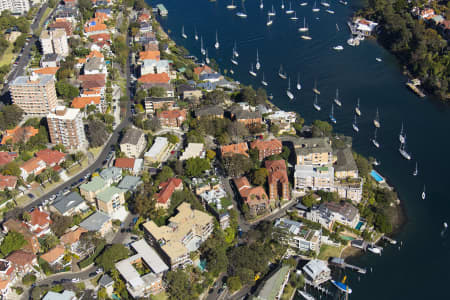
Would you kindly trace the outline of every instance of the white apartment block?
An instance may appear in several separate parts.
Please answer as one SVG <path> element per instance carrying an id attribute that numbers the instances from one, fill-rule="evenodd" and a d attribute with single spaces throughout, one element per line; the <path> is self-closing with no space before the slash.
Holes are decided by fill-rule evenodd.
<path id="1" fill-rule="evenodd" d="M 0 12 L 1 12 L 5 10 L 9 10 L 12 14 L 23 14 L 29 11 L 30 7 L 30 3 L 29 0 L 0 0 Z"/>
<path id="2" fill-rule="evenodd" d="M 70 51 L 67 36 L 65 29 L 61 28 L 54 28 L 56 29 L 42 31 L 40 38 L 43 54 L 50 54 L 55 53 L 60 55 L 63 57 L 67 57 Z"/>
<path id="3" fill-rule="evenodd" d="M 52 144 L 61 144 L 65 146 L 68 151 L 75 151 L 85 149 L 87 146 L 87 140 L 85 135 L 84 126 L 80 109 L 74 108 L 67 108 L 63 106 L 57 106 L 51 113 L 47 115 L 47 119 L 49 130 L 49 132 Z"/>

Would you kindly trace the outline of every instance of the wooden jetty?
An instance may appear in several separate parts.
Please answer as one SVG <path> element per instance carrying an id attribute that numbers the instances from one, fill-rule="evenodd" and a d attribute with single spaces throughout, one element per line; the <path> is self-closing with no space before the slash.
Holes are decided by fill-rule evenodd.
<path id="1" fill-rule="evenodd" d="M 330 264 L 341 268 L 347 268 L 359 272 L 357 273 L 366 274 L 367 272 L 368 271 L 364 268 L 363 268 L 353 265 L 346 263 L 344 259 L 343 258 L 335 257 L 331 257 L 329 261 Z"/>
<path id="2" fill-rule="evenodd" d="M 306 284 L 323 293 L 327 295 L 328 296 L 332 296 L 333 294 L 332 292 L 325 288 L 318 285 L 313 284 L 312 282 L 305 278 L 305 284 Z"/>
<path id="3" fill-rule="evenodd" d="M 408 81 L 406 84 L 410 89 L 420 97 L 422 98 L 426 96 L 425 95 L 418 87 L 420 84 L 420 80 L 418 85 L 417 83 L 417 78 L 416 80 Z"/>

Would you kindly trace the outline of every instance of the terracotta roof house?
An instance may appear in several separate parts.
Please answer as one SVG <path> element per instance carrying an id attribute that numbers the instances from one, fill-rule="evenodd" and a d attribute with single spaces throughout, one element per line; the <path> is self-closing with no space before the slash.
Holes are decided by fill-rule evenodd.
<path id="1" fill-rule="evenodd" d="M 81 227 L 78 227 L 77 229 L 64 234 L 65 235 L 61 236 L 60 241 L 66 245 L 69 246 L 73 244 L 78 242 L 80 238 L 82 233 L 87 232 L 89 232 L 87 230 Z"/>
<path id="2" fill-rule="evenodd" d="M 11 262 L 16 272 L 20 274 L 21 275 L 25 274 L 33 270 L 33 265 L 37 265 L 37 256 L 32 253 L 25 251 L 21 250 L 17 250 L 10 254 L 6 259 Z"/>
<path id="3" fill-rule="evenodd" d="M 16 152 L 12 152 L 0 151 L 0 166 L 6 165 L 7 164 L 12 161 L 16 158 L 17 158 L 18 154 Z"/>
<path id="4" fill-rule="evenodd" d="M 141 60 L 145 60 L 149 59 L 154 60 L 160 60 L 160 51 L 142 51 L 140 52 L 139 53 L 139 59 Z"/>
<path id="5" fill-rule="evenodd" d="M 159 207 L 165 208 L 167 209 L 169 207 L 172 194 L 176 191 L 182 190 L 183 188 L 182 180 L 178 178 L 170 178 L 168 181 L 164 182 L 159 185 L 160 192 L 156 194 L 155 195 L 157 202 L 156 206 Z"/>
<path id="6" fill-rule="evenodd" d="M 251 215 L 254 216 L 260 215 L 265 213 L 269 210 L 270 206 L 269 198 L 264 190 L 264 188 L 260 186 L 254 187 L 251 186 L 246 177 L 241 177 L 233 179 L 235 185 L 243 202 L 248 205 Z"/>
<path id="7" fill-rule="evenodd" d="M 56 75 L 57 71 L 58 71 L 59 67 L 46 67 L 38 69 L 37 69 L 33 71 L 34 73 L 39 74 L 43 74 Z"/>
<path id="8" fill-rule="evenodd" d="M 142 76 L 138 78 L 138 82 L 142 84 L 144 88 L 148 88 L 156 86 L 165 87 L 163 88 L 169 89 L 170 87 L 169 82 L 170 84 L 170 78 L 168 74 L 167 73 L 163 73 L 153 74 L 150 73 Z"/>
<path id="9" fill-rule="evenodd" d="M 16 176 L 4 175 L 0 175 L 0 191 L 4 191 L 6 189 L 11 190 L 15 189 L 17 182 L 17 178 Z"/>
<path id="10" fill-rule="evenodd" d="M 46 261 L 51 265 L 55 265 L 57 263 L 61 261 L 64 256 L 65 248 L 61 245 L 57 245 L 57 246 L 53 248 L 44 254 L 40 256 L 40 258 Z"/>
<path id="11" fill-rule="evenodd" d="M 90 96 L 78 97 L 74 98 L 71 104 L 72 109 L 73 108 L 84 109 L 89 105 L 95 105 L 98 112 L 104 113 L 105 109 L 104 108 L 104 103 L 102 103 L 100 94 L 97 96 Z"/>
<path id="12" fill-rule="evenodd" d="M 29 160 L 23 163 L 20 167 L 21 172 L 21 176 L 23 179 L 27 179 L 27 177 L 31 174 L 36 175 L 40 174 L 44 169 L 45 171 L 46 166 L 45 162 L 40 158 L 36 157 L 34 157 Z"/>
<path id="13" fill-rule="evenodd" d="M 86 57 L 86 59 L 94 58 L 95 57 L 100 58 L 104 58 L 104 56 L 102 52 L 96 50 L 92 50 Z M 94 36 L 98 36 L 101 34 L 96 34 L 98 35 L 92 35 Z M 89 37 L 92 38 L 92 36 Z"/>
<path id="14" fill-rule="evenodd" d="M 157 112 L 157 118 L 159 119 L 161 126 L 166 127 L 180 127 L 185 120 L 186 120 L 187 113 L 188 112 L 184 109 L 180 110 L 168 110 Z"/>
<path id="15" fill-rule="evenodd" d="M 221 153 L 222 157 L 224 157 L 228 155 L 237 154 L 239 154 L 249 157 L 248 152 L 248 147 L 247 143 L 243 142 L 244 143 L 232 144 L 224 146 L 221 147 Z"/>
<path id="16" fill-rule="evenodd" d="M 50 226 L 52 223 L 49 212 L 43 211 L 41 207 L 39 207 L 34 209 L 30 213 L 30 217 L 31 217 L 29 222 L 26 222 L 26 226 L 27 225 L 29 230 L 34 233 L 37 237 L 40 237 L 47 234 L 51 232 Z"/>
<path id="17" fill-rule="evenodd" d="M 82 83 L 89 82 L 106 82 L 106 74 L 102 73 L 98 73 L 100 74 L 89 74 L 79 75 L 78 78 Z"/>
<path id="18" fill-rule="evenodd" d="M 65 30 L 66 32 L 67 37 L 71 37 L 73 33 L 73 30 L 72 23 L 68 21 L 64 20 L 58 20 L 49 25 L 49 28 L 61 28 Z"/>
<path id="19" fill-rule="evenodd" d="M 91 34 L 97 34 L 103 32 L 104 32 L 107 30 L 107 26 L 105 24 L 101 23 L 93 25 L 88 25 L 84 26 L 84 30 L 85 32 L 88 36 Z"/>
<path id="20" fill-rule="evenodd" d="M 267 157 L 278 154 L 281 154 L 282 150 L 282 144 L 280 140 L 274 139 L 265 141 L 261 140 L 258 139 L 250 143 L 250 148 L 253 149 L 257 149 L 259 154 L 259 160 L 263 160 Z"/>
<path id="21" fill-rule="evenodd" d="M 6 130 L 2 138 L 1 145 L 6 144 L 7 140 L 11 140 L 13 144 L 17 143 L 18 142 L 27 142 L 31 137 L 36 135 L 37 133 L 38 135 L 39 130 L 31 126 L 21 127 L 18 126 L 13 129 Z"/>
<path id="22" fill-rule="evenodd" d="M 27 241 L 27 244 L 22 248 L 25 250 L 29 252 L 36 253 L 40 250 L 40 245 L 37 236 L 32 233 L 28 228 L 26 224 L 15 219 L 9 219 L 3 223 L 3 227 L 6 232 L 12 231 L 17 232 L 23 235 L 25 240 Z"/>
<path id="23" fill-rule="evenodd" d="M 150 20 L 150 15 L 146 13 L 141 13 L 138 18 L 137 21 L 140 22 L 146 21 Z"/>
<path id="24" fill-rule="evenodd" d="M 115 161 L 115 162 L 114 166 L 118 168 L 131 170 L 134 168 L 135 158 L 117 158 Z"/>
<path id="25" fill-rule="evenodd" d="M 204 66 L 201 66 L 194 68 L 194 73 L 198 75 L 207 74 L 211 74 L 216 72 L 213 69 L 206 65 L 202 65 Z"/>
<path id="26" fill-rule="evenodd" d="M 44 149 L 39 151 L 35 154 L 37 158 L 41 159 L 45 162 L 47 166 L 52 167 L 60 164 L 65 160 L 66 154 L 62 152 L 55 150 L 48 149 Z"/>
<path id="27" fill-rule="evenodd" d="M 279 200 L 290 200 L 289 186 L 289 182 L 287 173 L 286 162 L 283 160 L 276 160 L 274 161 L 266 161 L 265 166 L 269 173 L 268 179 L 269 191 L 269 198 L 272 203 Z"/>

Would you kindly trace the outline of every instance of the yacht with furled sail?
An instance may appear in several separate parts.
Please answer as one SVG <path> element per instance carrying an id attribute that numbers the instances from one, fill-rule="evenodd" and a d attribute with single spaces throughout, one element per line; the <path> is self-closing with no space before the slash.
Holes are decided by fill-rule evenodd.
<path id="1" fill-rule="evenodd" d="M 262 77 L 262 79 L 261 84 L 265 86 L 268 86 L 268 84 L 265 80 L 265 77 L 263 72 Z"/>
<path id="2" fill-rule="evenodd" d="M 234 0 L 232 0 L 231 3 L 232 4 L 227 5 L 227 9 L 230 9 L 231 10 L 236 8 L 236 5 L 234 5 Z"/>
<path id="3" fill-rule="evenodd" d="M 380 145 L 377 140 L 377 128 L 375 128 L 374 137 L 372 140 L 373 145 L 377 148 L 381 147 L 380 146 Z"/>
<path id="4" fill-rule="evenodd" d="M 304 2 L 300 3 L 300 6 L 307 6 L 308 4 L 308 2 Z"/>
<path id="5" fill-rule="evenodd" d="M 201 46 L 200 50 L 202 55 L 205 55 L 206 53 L 205 48 L 204 50 L 202 35 L 200 38 Z"/>
<path id="6" fill-rule="evenodd" d="M 237 12 L 236 15 L 237 16 L 241 18 L 247 18 L 246 10 L 245 9 L 244 2 L 242 2 L 242 11 Z"/>
<path id="7" fill-rule="evenodd" d="M 321 108 L 318 103 L 318 97 L 319 96 L 315 95 L 313 106 L 315 110 L 320 111 L 321 109 Z"/>
<path id="8" fill-rule="evenodd" d="M 288 88 L 286 92 L 287 95 L 290 99 L 291 100 L 295 99 L 294 98 L 294 96 L 290 89 L 290 77 L 288 80 Z"/>
<path id="9" fill-rule="evenodd" d="M 275 10 L 273 5 L 272 4 L 272 8 L 269 12 L 268 10 L 268 16 L 275 16 L 276 14 Z"/>
<path id="10" fill-rule="evenodd" d="M 257 48 L 256 59 L 256 64 L 255 66 L 257 71 L 258 70 L 261 68 L 261 63 L 260 65 L 259 58 L 258 50 Z"/>
<path id="11" fill-rule="evenodd" d="M 418 163 L 416 162 L 415 170 L 414 170 L 412 174 L 413 176 L 417 176 L 418 174 Z"/>
<path id="12" fill-rule="evenodd" d="M 297 30 L 300 32 L 306 32 L 310 29 L 306 26 L 306 19 L 304 16 L 304 23 L 303 27 L 301 27 Z"/>
<path id="13" fill-rule="evenodd" d="M 282 0 L 281 3 L 281 9 L 283 10 L 285 8 L 284 1 L 285 0 Z"/>
<path id="14" fill-rule="evenodd" d="M 214 45 L 215 48 L 218 49 L 219 49 L 220 45 L 218 39 L 218 32 L 216 29 L 216 41 Z"/>
<path id="15" fill-rule="evenodd" d="M 260 7 L 259 5 L 260 9 L 262 9 L 264 8 L 263 0 L 260 1 Z"/>
<path id="16" fill-rule="evenodd" d="M 329 117 L 331 122 L 335 124 L 337 123 L 337 121 L 334 116 L 334 106 L 332 103 L 331 110 Z"/>
<path id="17" fill-rule="evenodd" d="M 239 57 L 239 52 L 238 54 L 237 48 L 236 41 L 234 42 L 233 53 L 234 57 L 237 57 L 235 58 Z"/>
<path id="18" fill-rule="evenodd" d="M 257 76 L 256 72 L 254 72 L 253 68 L 253 64 L 251 64 L 251 67 L 249 71 L 249 74 L 255 77 Z"/>
<path id="19" fill-rule="evenodd" d="M 411 160 L 411 156 L 406 150 L 406 136 L 405 134 L 404 139 L 405 139 L 403 143 L 400 144 L 399 151 L 400 153 L 405 159 L 410 160 Z"/>
<path id="20" fill-rule="evenodd" d="M 280 68 L 278 73 L 279 77 L 283 79 L 287 79 L 287 75 L 283 72 L 283 68 L 281 64 L 280 67 Z"/>
<path id="21" fill-rule="evenodd" d="M 328 2 L 323 1 L 322 0 L 321 5 L 325 7 L 330 7 L 330 4 Z"/>
<path id="22" fill-rule="evenodd" d="M 353 123 L 352 125 L 353 129 L 355 132 L 359 132 L 359 127 L 357 125 L 357 119 L 355 114 Z"/>
<path id="23" fill-rule="evenodd" d="M 401 144 L 405 143 L 405 136 L 406 136 L 404 132 L 403 123 L 402 121 L 401 130 L 399 136 L 399 140 Z"/>
<path id="24" fill-rule="evenodd" d="M 340 3 L 344 5 L 347 5 L 349 3 L 347 1 L 343 0 L 339 0 L 339 4 Z"/>
<path id="25" fill-rule="evenodd" d="M 197 40 L 198 40 L 199 37 L 198 36 L 197 31 L 195 26 L 194 30 L 195 34 L 194 32 L 194 39 Z"/>
<path id="26" fill-rule="evenodd" d="M 292 4 L 290 1 L 289 5 L 289 9 L 287 11 L 286 9 L 286 14 L 293 14 L 294 12 L 294 10 L 292 8 Z"/>
<path id="27" fill-rule="evenodd" d="M 358 97 L 357 102 L 357 104 L 355 108 L 355 113 L 359 116 L 361 116 L 360 104 L 360 100 Z"/>
<path id="28" fill-rule="evenodd" d="M 336 95 L 334 99 L 334 101 L 340 108 L 342 105 L 342 104 L 340 100 L 339 99 L 339 91 L 340 90 L 336 89 Z"/>
<path id="29" fill-rule="evenodd" d="M 426 195 L 425 184 L 423 190 L 423 191 L 421 195 L 423 201 L 424 199 L 425 201 Z"/>
<path id="30" fill-rule="evenodd" d="M 235 59 L 234 50 L 233 51 L 231 61 L 234 65 L 238 65 L 238 61 Z"/>
<path id="31" fill-rule="evenodd" d="M 181 36 L 185 39 L 187 39 L 187 35 L 185 33 L 184 28 L 184 24 L 182 27 L 182 31 Z"/>
<path id="32" fill-rule="evenodd" d="M 291 20 L 295 21 L 299 19 L 298 18 L 296 15 L 296 10 L 294 13 L 294 16 L 290 17 L 290 21 Z"/>
<path id="33" fill-rule="evenodd" d="M 312 11 L 315 12 L 319 12 L 320 10 L 321 9 L 317 7 L 317 4 L 315 0 L 314 5 Z"/>
<path id="34" fill-rule="evenodd" d="M 320 95 L 320 92 L 317 88 L 317 82 L 315 79 L 314 83 L 313 92 L 318 95 Z"/>
<path id="35" fill-rule="evenodd" d="M 268 15 L 268 19 L 266 23 L 266 26 L 271 26 L 273 24 L 273 20 L 271 20 L 270 15 Z"/>
<path id="36" fill-rule="evenodd" d="M 377 107 L 375 119 L 373 121 L 375 127 L 378 128 L 380 127 L 379 112 Z"/>
<path id="37" fill-rule="evenodd" d="M 297 81 L 297 85 L 296 86 L 297 90 L 301 90 L 300 78 L 300 74 L 298 72 Z"/>
<path id="38" fill-rule="evenodd" d="M 206 48 L 205 53 L 206 51 L 205 56 L 205 60 L 207 64 L 210 64 L 210 60 L 208 56 L 208 51 Z"/>

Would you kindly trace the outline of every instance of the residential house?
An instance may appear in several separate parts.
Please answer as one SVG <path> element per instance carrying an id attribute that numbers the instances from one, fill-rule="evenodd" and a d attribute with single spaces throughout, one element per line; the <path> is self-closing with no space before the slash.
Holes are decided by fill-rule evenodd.
<path id="1" fill-rule="evenodd" d="M 169 74 L 170 72 L 170 67 L 169 62 L 170 61 L 166 60 L 145 59 L 144 59 L 140 67 L 140 75 L 142 76 L 148 74 L 156 74 L 165 73 Z"/>
<path id="2" fill-rule="evenodd" d="M 234 110 L 232 114 L 232 118 L 248 127 L 262 124 L 262 116 L 260 112 L 258 111 L 248 111 L 240 109 L 236 110 Z"/>
<path id="3" fill-rule="evenodd" d="M 76 254 L 80 256 L 81 254 L 78 248 L 81 235 L 86 232 L 88 232 L 88 230 L 82 227 L 78 227 L 78 228 L 72 231 L 66 233 L 62 236 L 61 236 L 60 240 L 66 247 L 69 251 Z"/>
<path id="4" fill-rule="evenodd" d="M 195 115 L 197 119 L 205 118 L 208 119 L 212 119 L 223 118 L 224 116 L 224 110 L 220 106 L 216 106 L 210 105 L 212 106 L 204 106 L 196 110 L 195 111 Z"/>
<path id="5" fill-rule="evenodd" d="M 87 22 L 87 23 L 84 27 L 85 36 L 89 37 L 91 35 L 105 33 L 109 33 L 107 27 L 107 25 L 103 23 L 103 20 L 96 18 L 94 18 Z"/>
<path id="6" fill-rule="evenodd" d="M 302 269 L 303 270 L 303 274 L 305 274 L 306 279 L 310 281 L 311 283 L 315 285 L 319 285 L 331 279 L 331 271 L 328 267 L 326 262 L 321 260 L 313 259 L 308 262 Z"/>
<path id="7" fill-rule="evenodd" d="M 282 201 L 286 201 L 290 199 L 289 179 L 288 178 L 286 163 L 284 160 L 277 160 L 271 161 L 267 160 L 269 161 L 265 161 L 265 167 L 268 171 L 269 199 L 272 205 L 280 200 Z"/>
<path id="8" fill-rule="evenodd" d="M 67 216 L 71 216 L 88 210 L 89 208 L 84 199 L 76 192 L 70 192 L 69 194 L 58 197 L 52 205 L 51 208 L 53 211 L 57 212 L 62 215 Z"/>
<path id="9" fill-rule="evenodd" d="M 422 10 L 420 10 L 419 14 L 419 18 L 423 20 L 427 20 L 431 19 L 435 16 L 435 12 L 433 8 L 426 8 Z"/>
<path id="10" fill-rule="evenodd" d="M 91 232 L 97 232 L 102 236 L 103 236 L 112 229 L 112 221 L 110 217 L 106 214 L 98 211 L 91 215 L 80 223 L 80 227 L 85 229 Z"/>
<path id="11" fill-rule="evenodd" d="M 202 143 L 188 143 L 188 144 L 180 158 L 181 161 L 190 159 L 191 158 L 195 158 L 197 157 L 204 158 L 205 154 L 204 148 L 204 144 Z"/>
<path id="12" fill-rule="evenodd" d="M 57 20 L 59 21 L 55 21 L 49 25 L 50 30 L 55 29 L 64 29 L 66 33 L 66 36 L 70 38 L 72 36 L 73 32 L 73 26 L 71 22 L 70 21 L 62 20 Z"/>
<path id="13" fill-rule="evenodd" d="M 183 85 L 177 86 L 177 92 L 183 100 L 198 100 L 203 96 L 203 92 L 201 90 L 194 87 L 190 85 L 185 84 Z"/>
<path id="14" fill-rule="evenodd" d="M 33 253 L 37 253 L 40 249 L 40 245 L 37 236 L 31 232 L 25 224 L 15 219 L 11 218 L 4 222 L 3 225 L 4 232 L 8 233 L 6 232 L 12 231 L 20 233 L 24 238 L 26 242 L 27 242 L 23 248 L 23 250 Z"/>
<path id="15" fill-rule="evenodd" d="M 68 37 L 66 33 L 66 28 L 54 28 L 50 30 L 43 30 L 40 35 L 40 41 L 42 49 L 44 55 L 47 54 L 55 53 L 63 57 L 67 57 L 70 52 L 68 41 Z"/>
<path id="16" fill-rule="evenodd" d="M 115 183 L 117 183 L 122 180 L 122 169 L 115 167 L 108 167 L 110 168 L 103 169 L 99 174 L 101 178 L 105 181 L 107 185 L 111 185 Z"/>
<path id="17" fill-rule="evenodd" d="M 17 152 L 12 152 L 0 151 L 0 166 L 3 166 L 9 163 L 14 160 L 14 159 L 18 157 Z"/>
<path id="18" fill-rule="evenodd" d="M 28 126 L 22 127 L 17 126 L 13 129 L 7 129 L 4 133 L 2 137 L 1 144 L 3 145 L 7 144 L 9 140 L 11 144 L 15 144 L 19 142 L 24 143 L 28 142 L 30 138 L 38 134 L 39 130 L 31 126 Z"/>
<path id="19" fill-rule="evenodd" d="M 146 140 L 144 132 L 138 129 L 130 128 L 126 132 L 121 141 L 120 146 L 121 151 L 124 152 L 127 157 L 134 158 L 138 158 L 147 145 Z"/>
<path id="20" fill-rule="evenodd" d="M 373 32 L 378 24 L 378 23 L 362 18 L 356 18 L 353 23 L 353 28 L 352 33 L 359 34 L 366 36 L 370 36 Z"/>
<path id="21" fill-rule="evenodd" d="M 75 97 L 72 101 L 71 106 L 72 108 L 83 109 L 85 113 L 86 116 L 87 112 L 87 106 L 94 105 L 96 109 L 97 112 L 103 113 L 106 111 L 106 107 L 105 102 L 102 98 L 101 96 L 97 95 L 93 96 L 87 96 Z"/>
<path id="22" fill-rule="evenodd" d="M 145 242 L 145 240 L 140 240 L 130 244 L 136 253 L 129 257 L 116 263 L 115 265 L 120 274 L 126 282 L 127 292 L 135 299 L 157 294 L 164 290 L 163 279 L 164 274 L 169 270 L 169 268 L 160 257 L 156 251 Z M 141 275 L 136 269 L 134 265 L 144 265 L 151 271 L 146 274 Z"/>
<path id="23" fill-rule="evenodd" d="M 49 290 L 47 293 L 42 299 L 43 300 L 76 300 L 78 299 L 76 296 L 75 292 L 69 290 L 65 290 L 60 293 Z"/>
<path id="24" fill-rule="evenodd" d="M 346 202 L 326 202 L 317 207 L 312 208 L 309 212 L 306 213 L 306 219 L 322 224 L 321 225 L 329 230 L 331 230 L 334 223 L 335 222 L 354 228 L 356 227 L 360 219 L 360 216 L 357 208 L 351 204 Z"/>
<path id="25" fill-rule="evenodd" d="M 294 146 L 296 152 L 297 160 L 297 165 L 328 165 L 333 163 L 333 157 L 332 153 L 331 140 L 326 137 L 321 137 L 319 138 L 300 138 L 295 141 Z"/>
<path id="26" fill-rule="evenodd" d="M 296 122 L 296 113 L 294 112 L 276 111 L 264 117 L 264 118 L 269 121 L 271 126 L 278 126 L 279 130 L 278 132 L 279 134 L 288 133 L 295 133 L 295 129 L 291 126 Z"/>
<path id="27" fill-rule="evenodd" d="M 50 264 L 52 266 L 61 263 L 62 260 L 64 256 L 65 250 L 64 246 L 60 245 L 58 245 L 39 257 L 44 260 Z"/>
<path id="28" fill-rule="evenodd" d="M 98 57 L 93 57 L 88 59 L 86 63 L 84 64 L 83 73 L 87 75 L 98 74 L 107 74 L 107 69 L 106 64 L 102 56 L 101 58 Z"/>
<path id="29" fill-rule="evenodd" d="M 147 74 L 142 76 L 138 78 L 138 82 L 141 83 L 142 88 L 147 89 L 151 88 L 152 87 L 162 87 L 166 89 L 166 90 L 170 89 L 170 83 L 169 85 L 170 79 L 168 73 L 161 73 L 157 74 Z"/>
<path id="30" fill-rule="evenodd" d="M 270 207 L 270 201 L 267 195 L 262 186 L 252 187 L 248 181 L 246 177 L 241 177 L 239 178 L 234 178 L 233 180 L 236 188 L 243 203 L 247 205 L 249 209 L 250 214 L 253 216 L 257 216 L 265 213 L 269 211 Z"/>
<path id="31" fill-rule="evenodd" d="M 96 197 L 97 199 L 97 206 L 100 211 L 105 213 L 111 215 L 115 212 L 120 209 L 125 202 L 124 192 L 120 189 L 114 186 L 111 186 L 98 193 Z"/>
<path id="32" fill-rule="evenodd" d="M 45 170 L 46 166 L 45 162 L 41 159 L 37 157 L 34 157 L 23 163 L 20 167 L 21 175 L 21 177 L 25 180 L 27 179 L 29 175 L 38 175 L 43 171 Z"/>
<path id="33" fill-rule="evenodd" d="M 64 161 L 65 161 L 66 154 L 62 152 L 55 150 L 48 149 L 44 149 L 39 151 L 34 155 L 38 158 L 44 161 L 48 168 L 49 167 L 53 167 L 59 165 Z"/>
<path id="34" fill-rule="evenodd" d="M 120 182 L 117 187 L 124 191 L 125 193 L 129 191 L 132 192 L 136 191 L 138 186 L 142 184 L 143 183 L 140 177 L 134 176 L 126 175 Z"/>
<path id="35" fill-rule="evenodd" d="M 30 220 L 25 222 L 25 223 L 30 231 L 38 237 L 41 237 L 52 232 L 50 227 L 52 223 L 52 221 L 49 213 L 43 210 L 41 206 L 40 206 L 36 208 L 35 208 L 29 213 L 30 215 Z"/>
<path id="36" fill-rule="evenodd" d="M 140 61 L 149 60 L 154 60 L 159 61 L 160 59 L 160 51 L 142 51 L 140 52 L 139 53 L 139 57 Z"/>
<path id="37" fill-rule="evenodd" d="M 104 274 L 99 280 L 98 283 L 101 288 L 105 288 L 106 292 L 109 297 L 113 297 L 112 296 L 114 289 L 114 281 L 108 274 Z"/>
<path id="38" fill-rule="evenodd" d="M 252 149 L 256 149 L 258 152 L 258 156 L 261 161 L 270 156 L 283 153 L 282 152 L 282 144 L 280 140 L 274 139 L 265 141 L 258 139 L 250 143 L 250 148 Z"/>
<path id="39" fill-rule="evenodd" d="M 354 178 L 358 178 L 358 169 L 354 158 L 352 152 L 351 148 L 348 147 L 343 149 L 337 150 L 336 155 L 337 153 L 337 158 L 336 162 L 334 166 L 335 174 L 336 179 Z"/>
<path id="40" fill-rule="evenodd" d="M 192 209 L 189 203 L 184 202 L 177 207 L 178 213 L 169 219 L 168 225 L 158 226 L 152 221 L 147 222 L 143 225 L 147 241 L 158 250 L 171 268 L 174 269 L 193 263 L 190 258 L 189 253 L 197 250 L 206 239 L 211 235 L 214 226 L 213 223 L 214 218 L 206 213 L 198 210 Z"/>
<path id="41" fill-rule="evenodd" d="M 81 194 L 85 199 L 91 203 L 95 203 L 96 195 L 100 192 L 107 188 L 109 186 L 105 180 L 100 176 L 95 176 L 90 180 L 92 181 L 82 184 L 79 189 Z"/>
<path id="42" fill-rule="evenodd" d="M 321 242 L 321 230 L 316 230 L 308 228 L 307 226 L 299 222 L 284 218 L 280 218 L 275 221 L 274 227 L 275 229 L 273 235 L 282 243 L 288 246 L 301 252 L 313 251 L 318 255 L 320 250 Z"/>
<path id="43" fill-rule="evenodd" d="M 145 110 L 146 114 L 153 114 L 158 110 L 170 110 L 174 109 L 175 103 L 175 99 L 172 97 L 156 98 L 158 97 L 146 97 L 144 102 L 145 106 Z"/>
<path id="44" fill-rule="evenodd" d="M 195 68 L 194 69 L 194 73 L 199 76 L 205 74 L 212 74 L 216 72 L 208 66 L 207 65 L 203 65 Z"/>
<path id="45" fill-rule="evenodd" d="M 123 170 L 126 170 L 130 172 L 135 175 L 139 174 L 141 172 L 143 164 L 143 159 L 125 158 L 116 158 L 114 166 Z"/>
<path id="46" fill-rule="evenodd" d="M 224 76 L 218 73 L 205 73 L 207 74 L 202 74 L 199 76 L 199 80 L 201 81 L 213 83 L 217 83 L 223 80 L 224 78 Z"/>
<path id="47" fill-rule="evenodd" d="M 44 75 L 52 75 L 55 80 L 56 80 L 56 74 L 59 69 L 59 67 L 44 67 L 46 68 L 34 69 L 33 72 L 39 76 Z"/>
<path id="48" fill-rule="evenodd" d="M 22 250 L 17 250 L 13 252 L 8 256 L 6 258 L 12 265 L 17 275 L 22 276 L 34 270 L 33 266 L 37 265 L 37 258 L 35 254 Z"/>
<path id="49" fill-rule="evenodd" d="M 14 190 L 16 187 L 18 178 L 17 177 L 17 176 L 4 175 L 0 175 L 0 191 L 4 191 L 5 189 L 10 190 Z"/>
<path id="50" fill-rule="evenodd" d="M 244 143 L 233 144 L 222 146 L 221 147 L 221 156 L 224 157 L 231 155 L 238 154 L 243 155 L 247 157 L 249 157 L 248 150 L 248 146 L 246 142 L 242 142 Z"/>
<path id="51" fill-rule="evenodd" d="M 167 138 L 165 137 L 156 137 L 152 146 L 144 155 L 145 162 L 150 164 L 154 163 L 161 162 L 167 159 L 167 155 L 169 150 L 169 143 Z"/>
<path id="52" fill-rule="evenodd" d="M 183 188 L 182 180 L 178 178 L 170 178 L 170 179 L 166 181 L 159 184 L 159 186 L 160 192 L 154 195 L 156 199 L 156 207 L 159 207 L 167 209 L 169 208 L 172 195 L 175 191 L 181 191 Z"/>
<path id="53" fill-rule="evenodd" d="M 184 109 L 178 109 L 176 110 L 169 110 L 157 112 L 157 118 L 159 119 L 161 126 L 166 127 L 173 127 L 177 128 L 181 126 L 181 125 L 186 119 L 187 115 L 187 111 Z"/>
<path id="54" fill-rule="evenodd" d="M 319 190 L 332 191 L 334 187 L 334 168 L 326 166 L 302 165 L 296 165 L 294 175 L 294 187 L 297 191 L 304 192 L 310 190 L 315 191 Z"/>
<path id="55" fill-rule="evenodd" d="M 47 54 L 43 55 L 40 61 L 40 67 L 43 68 L 54 67 L 52 68 L 58 67 L 60 66 L 60 62 L 62 59 L 62 58 L 59 54 L 53 53 L 49 53 L 51 54 Z"/>

